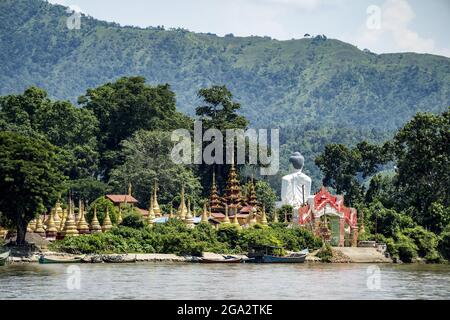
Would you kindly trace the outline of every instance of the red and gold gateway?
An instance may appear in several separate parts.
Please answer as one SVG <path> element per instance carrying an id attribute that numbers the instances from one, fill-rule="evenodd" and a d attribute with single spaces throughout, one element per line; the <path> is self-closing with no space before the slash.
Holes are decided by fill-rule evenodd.
<path id="1" fill-rule="evenodd" d="M 298 209 L 298 221 L 299 225 L 310 228 L 316 235 L 321 237 L 333 246 L 356 246 L 358 237 L 357 210 L 354 208 L 345 207 L 344 202 L 344 197 L 340 195 L 332 195 L 324 186 L 315 195 L 309 198 L 307 203 Z"/>

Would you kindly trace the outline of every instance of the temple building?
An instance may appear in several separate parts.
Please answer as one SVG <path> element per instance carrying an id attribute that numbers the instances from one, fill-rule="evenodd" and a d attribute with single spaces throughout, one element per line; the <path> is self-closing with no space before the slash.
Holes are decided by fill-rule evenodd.
<path id="1" fill-rule="evenodd" d="M 304 226 L 312 230 L 316 235 L 321 237 L 333 246 L 356 246 L 358 234 L 357 215 L 356 209 L 344 206 L 344 200 L 343 196 L 333 196 L 326 188 L 322 187 L 319 192 L 309 199 L 307 203 L 298 209 L 298 221 L 299 225 Z"/>
<path id="2" fill-rule="evenodd" d="M 133 197 L 131 193 L 131 184 L 129 184 L 128 187 L 128 194 L 107 194 L 105 197 L 108 199 L 119 209 L 122 205 L 129 204 L 133 206 L 137 204 L 138 200 Z"/>

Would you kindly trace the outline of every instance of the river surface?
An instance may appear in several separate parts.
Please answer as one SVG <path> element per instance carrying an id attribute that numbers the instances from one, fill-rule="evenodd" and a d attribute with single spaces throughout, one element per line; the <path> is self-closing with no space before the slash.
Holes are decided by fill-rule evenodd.
<path id="1" fill-rule="evenodd" d="M 70 265 L 56 264 L 50 265 L 28 264 L 0 267 L 0 299 L 257 299 L 441 299 L 450 299 L 450 265 L 344 264 L 317 264 L 265 265 L 245 264 L 213 265 L 182 263 L 138 263 L 134 264 L 82 264 Z"/>

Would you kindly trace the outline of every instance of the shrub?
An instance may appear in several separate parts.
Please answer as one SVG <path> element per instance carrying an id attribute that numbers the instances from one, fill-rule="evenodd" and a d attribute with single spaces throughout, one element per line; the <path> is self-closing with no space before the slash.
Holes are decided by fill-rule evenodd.
<path id="1" fill-rule="evenodd" d="M 444 258 L 450 261 L 450 231 L 445 231 L 441 236 L 438 247 L 440 252 Z"/>
<path id="2" fill-rule="evenodd" d="M 402 262 L 404 262 L 409 263 L 413 261 L 413 259 L 417 257 L 417 251 L 418 249 L 416 245 L 412 239 L 402 234 L 397 234 L 397 240 L 396 247 L 398 254 L 398 256 Z"/>
<path id="3" fill-rule="evenodd" d="M 322 259 L 323 262 L 331 262 L 333 255 L 332 249 L 329 243 L 324 243 L 322 247 L 318 252 L 316 256 Z"/>
<path id="4" fill-rule="evenodd" d="M 126 227 L 130 227 L 136 229 L 141 229 L 145 227 L 145 225 L 141 214 L 139 213 L 133 213 L 125 216 L 122 221 L 121 225 Z"/>
<path id="5" fill-rule="evenodd" d="M 420 257 L 425 257 L 428 262 L 433 262 L 439 261 L 439 255 L 437 250 L 438 244 L 438 237 L 433 233 L 424 229 L 422 226 L 417 226 L 413 228 L 408 228 L 403 231 L 403 234 L 412 239 L 417 247 L 417 252 Z"/>

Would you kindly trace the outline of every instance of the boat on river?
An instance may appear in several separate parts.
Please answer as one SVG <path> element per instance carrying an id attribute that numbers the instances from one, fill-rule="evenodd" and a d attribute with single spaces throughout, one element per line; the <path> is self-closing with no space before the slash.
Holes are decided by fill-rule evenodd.
<path id="1" fill-rule="evenodd" d="M 230 256 L 223 256 L 223 258 L 202 258 L 197 262 L 204 263 L 238 263 L 242 262 L 242 259 L 238 257 Z"/>
<path id="2" fill-rule="evenodd" d="M 9 257 L 10 253 L 10 251 L 5 251 L 7 252 L 0 253 L 0 266 L 4 266 L 6 263 Z"/>
<path id="3" fill-rule="evenodd" d="M 81 263 L 83 259 L 83 257 L 73 257 L 55 256 L 51 256 L 41 255 L 39 258 L 39 263 L 42 264 L 51 264 L 70 263 Z"/>
<path id="4" fill-rule="evenodd" d="M 285 248 L 273 246 L 249 246 L 248 260 L 244 262 L 255 263 L 304 263 L 309 250 L 306 249 L 299 252 L 294 252 L 286 254 L 283 254 Z"/>

